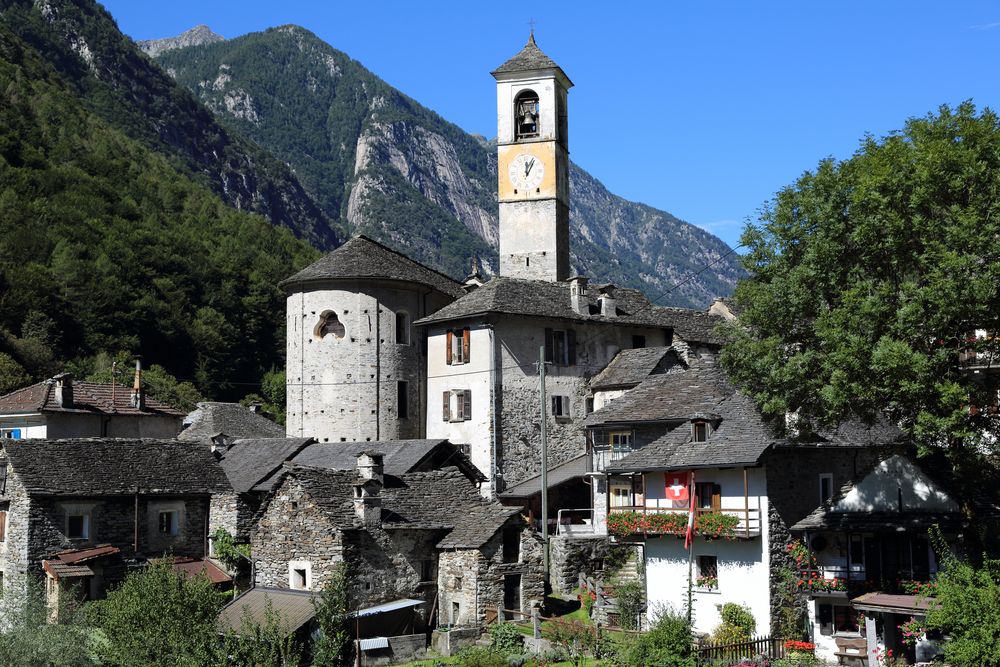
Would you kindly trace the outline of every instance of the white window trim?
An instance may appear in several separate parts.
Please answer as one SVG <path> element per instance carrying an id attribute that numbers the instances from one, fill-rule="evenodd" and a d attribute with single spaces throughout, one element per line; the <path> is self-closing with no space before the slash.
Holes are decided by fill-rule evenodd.
<path id="1" fill-rule="evenodd" d="M 312 590 L 313 579 L 312 576 L 311 561 L 289 561 L 288 566 L 288 578 L 289 588 L 293 590 Z M 305 570 L 305 588 L 297 588 L 295 580 L 295 570 Z"/>
<path id="2" fill-rule="evenodd" d="M 74 540 L 79 540 L 86 541 L 90 539 L 90 512 L 74 511 L 66 513 L 66 521 L 65 532 L 67 539 Z M 70 518 L 78 516 L 83 517 L 81 535 L 75 536 L 70 536 L 69 524 Z"/>

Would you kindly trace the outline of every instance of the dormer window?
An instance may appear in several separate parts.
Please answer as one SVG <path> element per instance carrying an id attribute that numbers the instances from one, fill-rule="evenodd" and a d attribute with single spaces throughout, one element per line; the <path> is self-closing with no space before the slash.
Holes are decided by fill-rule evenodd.
<path id="1" fill-rule="evenodd" d="M 515 100 L 514 106 L 515 118 L 515 140 L 526 138 L 537 137 L 539 133 L 539 99 L 537 94 L 530 90 L 526 90 L 519 94 Z"/>
<path id="2" fill-rule="evenodd" d="M 705 421 L 698 420 L 692 422 L 692 437 L 694 442 L 703 442 L 707 441 L 709 433 L 709 424 Z"/>

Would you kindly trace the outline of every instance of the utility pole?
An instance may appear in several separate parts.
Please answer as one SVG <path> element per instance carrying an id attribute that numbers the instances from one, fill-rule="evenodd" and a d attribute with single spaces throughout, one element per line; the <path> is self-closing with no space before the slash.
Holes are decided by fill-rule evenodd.
<path id="1" fill-rule="evenodd" d="M 539 361 L 540 396 L 541 403 L 540 407 L 541 443 L 541 511 L 543 546 L 543 572 L 545 584 L 549 582 L 549 546 L 548 513 L 547 464 L 547 419 L 546 396 L 546 372 L 545 347 L 543 344 L 540 348 Z"/>

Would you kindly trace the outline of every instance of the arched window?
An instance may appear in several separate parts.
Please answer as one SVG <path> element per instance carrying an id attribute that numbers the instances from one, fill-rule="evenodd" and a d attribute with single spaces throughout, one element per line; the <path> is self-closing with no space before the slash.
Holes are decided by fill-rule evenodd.
<path id="1" fill-rule="evenodd" d="M 515 99 L 514 107 L 515 125 L 515 139 L 535 137 L 539 136 L 539 99 L 537 94 L 530 90 L 524 90 Z"/>
<path id="2" fill-rule="evenodd" d="M 321 315 L 318 323 L 315 328 L 314 334 L 316 338 L 321 340 L 327 336 L 332 334 L 335 338 L 340 339 L 344 337 L 346 331 L 344 325 L 339 319 L 336 313 L 332 311 L 324 311 Z"/>

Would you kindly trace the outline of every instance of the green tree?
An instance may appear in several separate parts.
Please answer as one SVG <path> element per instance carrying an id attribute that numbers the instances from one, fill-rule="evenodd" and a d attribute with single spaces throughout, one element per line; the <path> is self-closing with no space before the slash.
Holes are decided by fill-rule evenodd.
<path id="1" fill-rule="evenodd" d="M 81 667 L 96 666 L 100 664 L 94 652 L 94 641 L 92 631 L 87 625 L 78 603 L 66 600 L 66 596 L 60 596 L 60 604 L 57 613 L 58 623 L 51 622 L 53 611 L 47 602 L 43 583 L 31 578 L 23 593 L 15 593 L 13 586 L 7 589 L 0 614 L 4 629 L 0 636 L 0 664 L 23 667 Z"/>
<path id="2" fill-rule="evenodd" d="M 348 596 L 349 582 L 346 566 L 342 564 L 337 567 L 321 592 L 319 600 L 314 602 L 316 613 L 315 620 L 319 627 L 319 632 L 312 645 L 313 667 L 345 667 L 350 664 L 350 646 L 351 636 L 349 624 L 349 600 Z"/>
<path id="3" fill-rule="evenodd" d="M 961 561 L 948 550 L 939 531 L 932 528 L 932 542 L 943 567 L 937 578 L 938 590 L 935 602 L 929 609 L 926 617 L 927 627 L 941 630 L 950 637 L 944 648 L 946 661 L 956 667 L 1000 667 L 1000 560 L 985 558 L 980 568 Z"/>
<path id="4" fill-rule="evenodd" d="M 975 330 L 1000 331 L 1000 122 L 994 112 L 965 103 L 953 109 L 943 105 L 937 114 L 908 120 L 902 130 L 881 139 L 866 136 L 857 152 L 847 161 L 825 160 L 776 195 L 744 233 L 744 265 L 752 275 L 737 286 L 735 298 L 743 310 L 739 322 L 726 328 L 729 339 L 721 360 L 734 379 L 773 418 L 797 410 L 802 426 L 828 425 L 851 416 L 872 421 L 883 415 L 900 424 L 924 447 L 948 445 L 966 454 L 998 440 L 1000 419 L 989 411 L 969 409 L 996 403 L 995 388 L 959 368 L 959 357 Z M 999 339 L 987 337 L 974 344 L 998 352 Z"/>
<path id="5" fill-rule="evenodd" d="M 215 664 L 219 648 L 219 638 L 216 626 L 217 616 L 227 596 L 216 591 L 206 576 L 187 577 L 178 573 L 166 562 L 160 562 L 140 571 L 129 574 L 121 586 L 111 591 L 105 600 L 93 603 L 93 620 L 104 634 L 104 642 L 99 645 L 98 654 L 105 663 L 121 667 L 200 667 Z"/>
<path id="6" fill-rule="evenodd" d="M 0 352 L 0 395 L 6 394 L 14 390 L 30 384 L 31 379 L 23 367 L 8 354 Z"/>
<path id="7" fill-rule="evenodd" d="M 245 609 L 240 631 L 227 633 L 223 640 L 224 664 L 228 667 L 297 667 L 302 664 L 303 654 L 302 646 L 292 633 L 288 632 L 278 613 L 274 609 L 269 598 L 264 608 L 264 621 L 260 624 Z"/>

